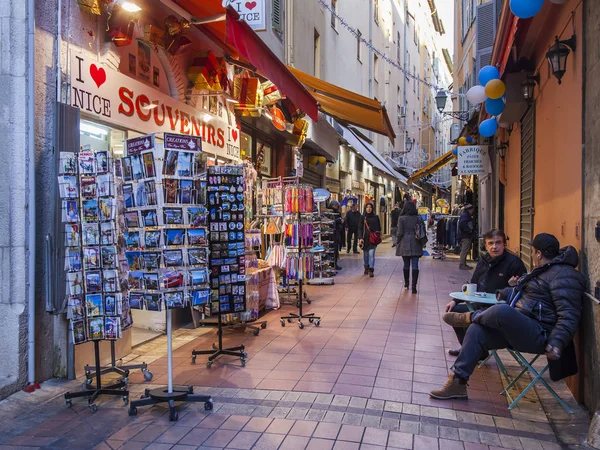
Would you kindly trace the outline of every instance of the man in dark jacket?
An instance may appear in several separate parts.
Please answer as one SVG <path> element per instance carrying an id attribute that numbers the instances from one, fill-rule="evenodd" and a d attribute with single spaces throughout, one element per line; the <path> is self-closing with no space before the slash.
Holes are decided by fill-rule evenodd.
<path id="1" fill-rule="evenodd" d="M 475 227 L 473 217 L 474 207 L 470 204 L 465 204 L 463 211 L 461 212 L 458 224 L 458 239 L 461 245 L 460 260 L 460 264 L 459 268 L 463 270 L 470 270 L 473 268 L 467 265 L 466 260 L 472 246 L 473 240 L 475 236 Z"/>
<path id="2" fill-rule="evenodd" d="M 398 220 L 400 216 L 401 210 L 399 206 L 399 203 L 396 203 L 391 213 L 391 226 L 392 244 L 392 248 L 396 247 L 397 243 L 397 234 Z"/>
<path id="3" fill-rule="evenodd" d="M 350 253 L 351 245 L 353 238 L 353 242 L 352 249 L 355 254 L 359 253 L 357 246 L 358 246 L 358 229 L 361 221 L 362 215 L 358 210 L 358 206 L 355 202 L 349 211 L 347 211 L 344 222 L 345 227 L 347 231 L 347 253 Z"/>
<path id="4" fill-rule="evenodd" d="M 338 201 L 332 200 L 329 207 L 333 210 L 334 216 L 334 245 L 335 251 L 334 255 L 335 263 L 335 270 L 342 270 L 342 267 L 338 265 L 339 258 L 339 254 L 340 244 L 342 241 L 343 228 L 343 224 L 342 217 L 340 213 L 340 205 Z"/>
<path id="5" fill-rule="evenodd" d="M 559 250 L 559 241 L 552 235 L 543 233 L 537 235 L 531 244 L 533 271 L 522 277 L 514 288 L 507 288 L 497 293 L 498 299 L 507 302 L 480 311 L 461 313 L 448 312 L 444 316 L 444 321 L 455 327 L 468 327 L 461 351 L 454 365 L 454 372 L 442 388 L 430 392 L 431 397 L 440 399 L 467 398 L 467 381 L 477 365 L 478 359 L 482 352 L 510 347 L 522 352 L 546 355 L 549 361 L 559 361 L 564 351 L 569 347 L 577 329 L 581 313 L 581 303 L 585 288 L 585 278 L 576 268 L 579 262 L 577 251 L 573 247 L 569 246 Z"/>
<path id="6" fill-rule="evenodd" d="M 504 232 L 498 229 L 494 229 L 482 235 L 487 252 L 479 260 L 471 278 L 470 283 L 477 284 L 477 291 L 481 292 L 494 293 L 509 286 L 511 280 L 516 283 L 517 279 L 527 272 L 526 268 L 522 260 L 506 250 L 506 236 Z M 466 304 L 456 300 L 452 300 L 446 305 L 445 312 L 469 312 L 469 309 Z M 462 327 L 456 327 L 454 330 L 461 345 L 467 329 Z M 451 349 L 447 352 L 453 356 L 458 356 L 460 349 Z"/>

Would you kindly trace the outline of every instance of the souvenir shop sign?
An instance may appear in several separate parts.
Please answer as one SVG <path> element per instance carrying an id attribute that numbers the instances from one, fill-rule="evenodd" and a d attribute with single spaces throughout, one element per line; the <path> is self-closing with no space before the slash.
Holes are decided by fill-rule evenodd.
<path id="1" fill-rule="evenodd" d="M 146 135 L 135 138 L 129 139 L 126 141 L 127 151 L 127 155 L 133 155 L 141 153 L 143 151 L 149 150 L 154 148 L 154 135 Z"/>
<path id="2" fill-rule="evenodd" d="M 248 23 L 249 26 L 256 31 L 266 31 L 266 0 L 254 0 L 250 1 L 244 0 L 222 0 L 222 6 L 226 7 L 230 6 L 239 14 L 241 19 Z"/>
<path id="3" fill-rule="evenodd" d="M 458 171 L 459 175 L 484 175 L 490 172 L 489 146 L 458 146 Z"/>
<path id="4" fill-rule="evenodd" d="M 328 200 L 331 196 L 330 192 L 325 189 L 316 189 L 314 190 L 313 191 L 313 196 L 314 202 L 323 202 Z"/>
<path id="5" fill-rule="evenodd" d="M 202 139 L 202 151 L 233 159 L 239 159 L 240 155 L 239 131 L 235 123 L 235 116 L 226 112 L 227 105 L 223 105 L 220 112 L 215 115 L 194 108 L 123 74 L 107 68 L 86 54 L 71 52 L 71 84 L 70 101 L 71 105 L 106 122 L 144 133 L 166 132 L 198 137 Z"/>
<path id="6" fill-rule="evenodd" d="M 191 137 L 167 133 L 164 133 L 164 144 L 165 148 L 186 151 L 202 151 L 202 143 L 201 138 L 192 136 Z"/>

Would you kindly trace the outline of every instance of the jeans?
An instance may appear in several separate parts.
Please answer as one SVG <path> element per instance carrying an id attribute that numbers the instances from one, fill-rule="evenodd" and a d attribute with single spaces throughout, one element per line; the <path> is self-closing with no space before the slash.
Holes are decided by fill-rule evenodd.
<path id="1" fill-rule="evenodd" d="M 358 238 L 358 229 L 354 229 L 348 228 L 347 231 L 347 249 L 348 253 L 351 249 L 355 252 L 357 252 Z M 351 248 L 352 239 L 353 237 L 353 244 Z"/>
<path id="2" fill-rule="evenodd" d="M 460 264 L 465 266 L 467 257 L 471 249 L 472 245 L 472 239 L 468 238 L 462 238 L 461 241 L 460 263 Z"/>
<path id="3" fill-rule="evenodd" d="M 391 228 L 392 242 L 395 247 L 398 243 L 397 234 L 397 227 L 393 227 Z"/>
<path id="4" fill-rule="evenodd" d="M 412 270 L 418 270 L 419 268 L 419 257 L 413 256 L 402 256 L 404 264 L 403 269 L 408 271 L 411 267 L 412 264 Z"/>
<path id="5" fill-rule="evenodd" d="M 374 267 L 375 257 L 375 253 L 376 247 L 373 247 L 367 250 L 363 250 L 364 258 L 364 265 L 369 267 L 371 269 L 375 268 Z"/>
<path id="6" fill-rule="evenodd" d="M 484 310 L 473 312 L 471 318 L 471 325 L 467 328 L 460 353 L 455 362 L 454 367 L 455 375 L 462 379 L 467 380 L 473 372 L 481 355 L 491 350 L 503 349 L 509 347 L 522 352 L 537 354 L 544 354 L 546 342 L 546 334 L 540 322 L 526 316 L 507 304 L 498 304 Z"/>

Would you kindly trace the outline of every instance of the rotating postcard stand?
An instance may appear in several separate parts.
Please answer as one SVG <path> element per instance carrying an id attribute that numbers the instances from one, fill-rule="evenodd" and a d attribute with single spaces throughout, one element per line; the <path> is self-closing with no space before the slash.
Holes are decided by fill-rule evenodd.
<path id="1" fill-rule="evenodd" d="M 147 369 L 147 363 L 143 362 L 140 364 L 117 366 L 116 361 L 115 341 L 111 341 L 111 362 L 109 366 L 101 367 L 100 375 L 104 375 L 110 373 L 116 373 L 124 378 L 122 379 L 126 384 L 128 381 L 129 371 L 139 369 L 141 369 L 145 381 L 151 381 L 154 375 Z M 96 370 L 95 366 L 86 365 L 84 369 L 86 377 L 86 384 L 91 384 L 96 377 Z"/>
<path id="2" fill-rule="evenodd" d="M 173 386 L 172 341 L 172 333 L 171 308 L 166 307 L 166 314 L 167 342 L 167 376 L 168 382 L 167 386 L 153 389 L 146 389 L 140 400 L 131 401 L 128 413 L 131 416 L 137 415 L 137 407 L 144 406 L 153 405 L 161 403 L 168 403 L 169 407 L 169 421 L 178 421 L 178 414 L 175 408 L 175 402 L 185 402 L 204 403 L 204 408 L 208 411 L 213 409 L 213 403 L 210 395 L 193 394 L 193 386 L 184 387 L 178 386 Z"/>
<path id="3" fill-rule="evenodd" d="M 197 355 L 210 355 L 205 367 L 210 368 L 215 359 L 223 355 L 239 357 L 243 367 L 245 365 L 247 354 L 243 345 L 230 348 L 223 348 L 223 322 L 222 315 L 242 312 L 246 310 L 246 277 L 245 256 L 246 252 L 244 226 L 245 213 L 244 192 L 244 166 L 209 166 L 207 177 L 207 200 L 210 252 L 209 258 L 210 298 L 211 312 L 218 315 L 218 342 L 213 345 L 211 350 L 192 350 L 192 362 L 195 363 Z"/>
<path id="4" fill-rule="evenodd" d="M 284 193 L 284 216 L 296 214 L 296 222 L 286 219 L 285 232 L 285 241 L 288 252 L 286 264 L 286 271 L 288 279 L 298 279 L 298 300 L 296 304 L 299 313 L 290 313 L 289 315 L 280 317 L 281 326 L 285 326 L 286 321 L 290 324 L 293 320 L 297 320 L 300 329 L 305 328 L 302 319 L 307 319 L 316 326 L 320 326 L 321 318 L 313 313 L 303 314 L 303 280 L 314 278 L 314 258 L 312 253 L 308 252 L 303 253 L 303 248 L 310 251 L 313 241 L 313 228 L 312 223 L 307 222 L 308 215 L 312 214 L 314 205 L 312 188 L 306 185 L 286 186 Z M 297 257 L 293 254 L 297 253 Z"/>
<path id="5" fill-rule="evenodd" d="M 316 241 L 317 245 L 311 251 L 319 261 L 315 261 L 315 266 L 318 266 L 318 277 L 307 280 L 307 284 L 312 285 L 335 285 L 335 280 L 331 277 L 323 277 L 324 268 L 323 259 L 325 256 L 325 250 L 322 244 L 322 227 L 319 231 L 314 233 L 317 237 Z M 317 189 L 313 191 L 313 199 L 317 206 L 317 210 L 320 215 L 322 203 L 329 199 L 331 194 L 326 189 Z"/>

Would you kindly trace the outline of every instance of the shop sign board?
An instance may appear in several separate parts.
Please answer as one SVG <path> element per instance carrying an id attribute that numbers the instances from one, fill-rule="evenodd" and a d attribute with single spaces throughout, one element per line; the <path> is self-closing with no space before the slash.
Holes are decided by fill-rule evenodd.
<path id="1" fill-rule="evenodd" d="M 458 171 L 459 175 L 484 175 L 490 173 L 489 146 L 458 146 Z"/>
<path id="2" fill-rule="evenodd" d="M 88 54 L 71 52 L 71 82 L 70 105 L 105 122 L 143 133 L 153 133 L 160 132 L 180 134 L 202 138 L 202 151 L 233 159 L 240 159 L 240 134 L 233 114 L 229 114 L 224 106 L 220 115 L 213 115 L 186 104 L 121 73 L 107 68 L 93 59 Z"/>
<path id="3" fill-rule="evenodd" d="M 266 0 L 253 0 L 249 1 L 245 0 L 222 0 L 222 6 L 226 7 L 230 6 L 239 14 L 241 19 L 248 23 L 251 28 L 256 31 L 266 31 Z"/>
<path id="4" fill-rule="evenodd" d="M 189 151 L 202 151 L 202 142 L 200 137 L 190 136 L 184 136 L 176 134 L 166 133 L 164 135 L 164 147 L 169 149 Z"/>
<path id="5" fill-rule="evenodd" d="M 296 175 L 298 177 L 303 177 L 304 175 L 304 169 L 302 160 L 297 162 Z"/>
<path id="6" fill-rule="evenodd" d="M 314 201 L 318 203 L 327 201 L 331 196 L 331 194 L 328 190 L 320 188 L 318 189 L 314 189 L 313 192 L 313 197 Z"/>
<path id="7" fill-rule="evenodd" d="M 150 134 L 126 140 L 127 154 L 129 156 L 138 154 L 144 151 L 154 148 L 154 135 Z"/>

